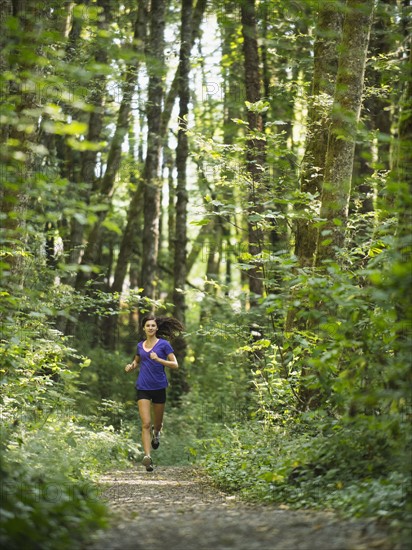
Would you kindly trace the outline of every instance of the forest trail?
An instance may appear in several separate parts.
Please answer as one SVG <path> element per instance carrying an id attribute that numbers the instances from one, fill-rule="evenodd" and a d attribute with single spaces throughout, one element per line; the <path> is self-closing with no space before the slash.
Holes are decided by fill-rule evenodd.
<path id="1" fill-rule="evenodd" d="M 107 531 L 95 534 L 95 540 L 88 550 L 146 550 L 158 548 L 169 550 L 390 550 L 394 548 L 383 533 L 372 523 L 365 521 L 341 521 L 333 513 L 308 511 L 293 511 L 283 507 L 246 503 L 213 487 L 203 472 L 190 467 L 158 467 L 151 473 L 147 473 L 143 467 L 138 466 L 128 471 L 111 472 L 100 479 L 102 496 L 108 503 L 112 512 L 112 527 Z"/>

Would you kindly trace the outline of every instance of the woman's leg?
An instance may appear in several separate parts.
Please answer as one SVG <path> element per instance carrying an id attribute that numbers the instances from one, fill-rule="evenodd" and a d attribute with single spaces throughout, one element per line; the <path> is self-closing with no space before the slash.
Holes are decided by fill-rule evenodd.
<path id="1" fill-rule="evenodd" d="M 150 456 L 151 442 L 151 435 L 150 431 L 151 427 L 151 401 L 147 399 L 139 399 L 138 402 L 139 413 L 140 415 L 142 427 L 142 440 L 144 452 L 145 456 Z"/>
<path id="2" fill-rule="evenodd" d="M 165 407 L 165 403 L 153 403 L 154 421 L 154 428 L 155 434 L 157 434 L 161 431 L 163 422 L 163 418 Z"/>

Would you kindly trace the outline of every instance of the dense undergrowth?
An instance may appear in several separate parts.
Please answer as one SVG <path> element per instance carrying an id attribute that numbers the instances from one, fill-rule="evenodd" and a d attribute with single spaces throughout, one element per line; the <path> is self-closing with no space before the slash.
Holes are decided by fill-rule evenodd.
<path id="1" fill-rule="evenodd" d="M 276 504 L 293 509 L 313 509 L 335 511 L 340 517 L 370 519 L 378 522 L 392 537 L 397 548 L 408 548 L 411 536 L 410 521 L 412 517 L 409 450 L 411 435 L 407 419 L 399 426 L 396 441 L 387 438 L 386 424 L 391 419 L 362 417 L 354 420 L 331 418 L 324 413 L 307 413 L 298 418 L 286 418 L 270 425 L 257 417 L 246 419 L 244 408 L 240 423 L 236 402 L 218 408 L 197 394 L 188 395 L 181 411 L 170 411 L 167 427 L 171 435 L 171 440 L 181 445 L 180 457 L 184 464 L 187 460 L 205 469 L 219 489 L 238 494 L 245 500 Z"/>
<path id="2" fill-rule="evenodd" d="M 0 538 L 3 546 L 9 549 L 58 549 L 73 548 L 88 540 L 89 535 L 99 528 L 104 528 L 108 523 L 108 510 L 96 483 L 100 474 L 111 468 L 125 468 L 130 466 L 130 462 L 140 455 L 140 446 L 125 429 L 115 430 L 104 415 L 83 417 L 72 409 L 66 410 L 48 412 L 38 412 L 35 418 L 35 426 L 25 418 L 14 421 L 13 430 L 7 434 L 2 432 L 2 459 L 1 463 L 2 487 Z"/>
<path id="3" fill-rule="evenodd" d="M 108 512 L 95 483 L 97 475 L 115 464 L 119 467 L 126 466 L 131 452 L 138 450 L 125 434 L 116 434 L 112 428 L 102 425 L 98 427 L 93 419 L 84 419 L 84 425 L 79 424 L 79 418 L 62 418 L 53 414 L 47 419 L 47 423 L 35 430 L 28 431 L 24 429 L 16 430 L 8 439 L 3 449 L 3 457 L 1 465 L 2 479 L 1 528 L 1 541 L 3 546 L 9 549 L 55 549 L 72 548 L 86 541 L 91 532 L 106 525 Z"/>
<path id="4" fill-rule="evenodd" d="M 269 296 L 261 302 L 262 315 L 228 314 L 229 308 L 220 307 L 211 314 L 209 324 L 197 332 L 204 339 L 198 361 L 193 368 L 193 391 L 184 414 L 206 420 L 194 424 L 198 437 L 189 447 L 194 460 L 205 468 L 220 487 L 241 494 L 244 498 L 280 504 L 290 507 L 334 510 L 345 517 L 373 518 L 383 524 L 402 548 L 409 546 L 412 535 L 410 528 L 412 513 L 411 466 L 412 437 L 410 425 L 410 302 L 407 288 L 411 280 L 410 266 L 399 252 L 376 248 L 367 265 L 358 270 L 343 270 L 331 265 L 327 270 L 314 274 L 286 272 L 291 291 Z M 272 324 L 265 322 L 272 311 Z"/>
<path id="5" fill-rule="evenodd" d="M 361 426 L 349 426 L 336 429 L 330 427 L 316 434 L 312 433 L 309 425 L 300 433 L 294 429 L 290 432 L 284 429 L 267 429 L 251 424 L 222 428 L 218 436 L 198 442 L 191 451 L 222 488 L 241 494 L 244 498 L 286 505 L 292 508 L 328 509 L 337 511 L 347 517 L 367 517 L 381 520 L 394 531 L 407 529 L 407 500 L 409 496 L 409 478 L 403 468 L 396 467 L 391 460 L 391 455 L 381 438 L 365 434 Z M 366 450 L 364 445 L 366 436 L 369 440 L 369 446 Z M 370 452 L 374 460 L 367 457 Z"/>
<path id="6" fill-rule="evenodd" d="M 29 307 L 29 297 L 21 296 L 19 313 L 7 318 L 2 327 L 1 351 L 2 360 L 1 431 L 1 462 L 0 543 L 9 550 L 62 550 L 81 546 L 95 529 L 107 525 L 108 512 L 99 492 L 96 480 L 99 474 L 110 468 L 127 466 L 140 451 L 139 445 L 124 428 L 112 426 L 110 416 L 114 404 L 100 399 L 95 408 L 84 409 L 86 394 L 80 382 L 83 371 L 91 361 L 69 346 L 68 340 L 48 323 L 44 313 Z"/>

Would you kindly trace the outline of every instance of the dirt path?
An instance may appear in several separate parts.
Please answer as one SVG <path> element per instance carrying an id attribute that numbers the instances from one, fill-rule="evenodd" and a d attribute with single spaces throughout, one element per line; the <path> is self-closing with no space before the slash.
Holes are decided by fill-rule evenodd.
<path id="1" fill-rule="evenodd" d="M 103 496 L 108 501 L 113 512 L 113 528 L 103 533 L 96 533 L 95 541 L 89 550 L 149 550 L 154 549 L 179 550 L 394 550 L 383 534 L 370 522 L 343 522 L 330 513 L 293 511 L 280 507 L 247 504 L 213 488 L 204 474 L 190 467 L 158 467 L 153 473 L 147 473 L 144 468 L 138 467 L 126 472 L 113 472 L 101 479 Z"/>

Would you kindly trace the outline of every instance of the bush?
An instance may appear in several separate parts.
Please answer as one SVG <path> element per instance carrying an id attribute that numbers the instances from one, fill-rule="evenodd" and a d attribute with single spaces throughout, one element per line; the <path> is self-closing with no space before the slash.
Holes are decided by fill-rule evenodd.
<path id="1" fill-rule="evenodd" d="M 9 437 L 1 466 L 3 480 L 0 528 L 0 541 L 9 549 L 49 550 L 72 548 L 88 538 L 90 532 L 107 525 L 107 510 L 95 483 L 96 475 L 114 467 L 126 467 L 140 452 L 139 446 L 133 443 L 126 432 L 116 433 L 112 426 L 103 426 L 97 418 L 91 419 L 62 415 L 50 415 L 44 424 L 35 431 L 22 428 L 13 432 Z M 85 425 L 93 423 L 94 430 Z"/>
<path id="2" fill-rule="evenodd" d="M 377 436 L 377 432 L 373 435 L 370 427 L 321 425 L 318 421 L 306 430 L 288 430 L 278 427 L 266 428 L 255 423 L 225 429 L 219 438 L 198 441 L 195 453 L 199 462 L 222 488 L 240 493 L 244 498 L 286 504 L 293 508 L 303 508 L 334 509 L 349 517 L 371 517 L 383 519 L 393 526 L 406 523 L 408 472 L 393 471 L 393 463 L 389 458 L 388 449 Z"/>
<path id="3" fill-rule="evenodd" d="M 0 523 L 0 543 L 9 550 L 61 550 L 75 547 L 86 540 L 90 531 L 106 526 L 107 513 L 105 506 L 99 499 L 96 489 L 90 481 L 70 478 L 65 472 L 51 472 L 44 470 L 33 472 L 28 470 L 24 464 L 12 462 L 2 462 L 1 471 L 3 481 L 2 486 L 1 518 Z"/>

